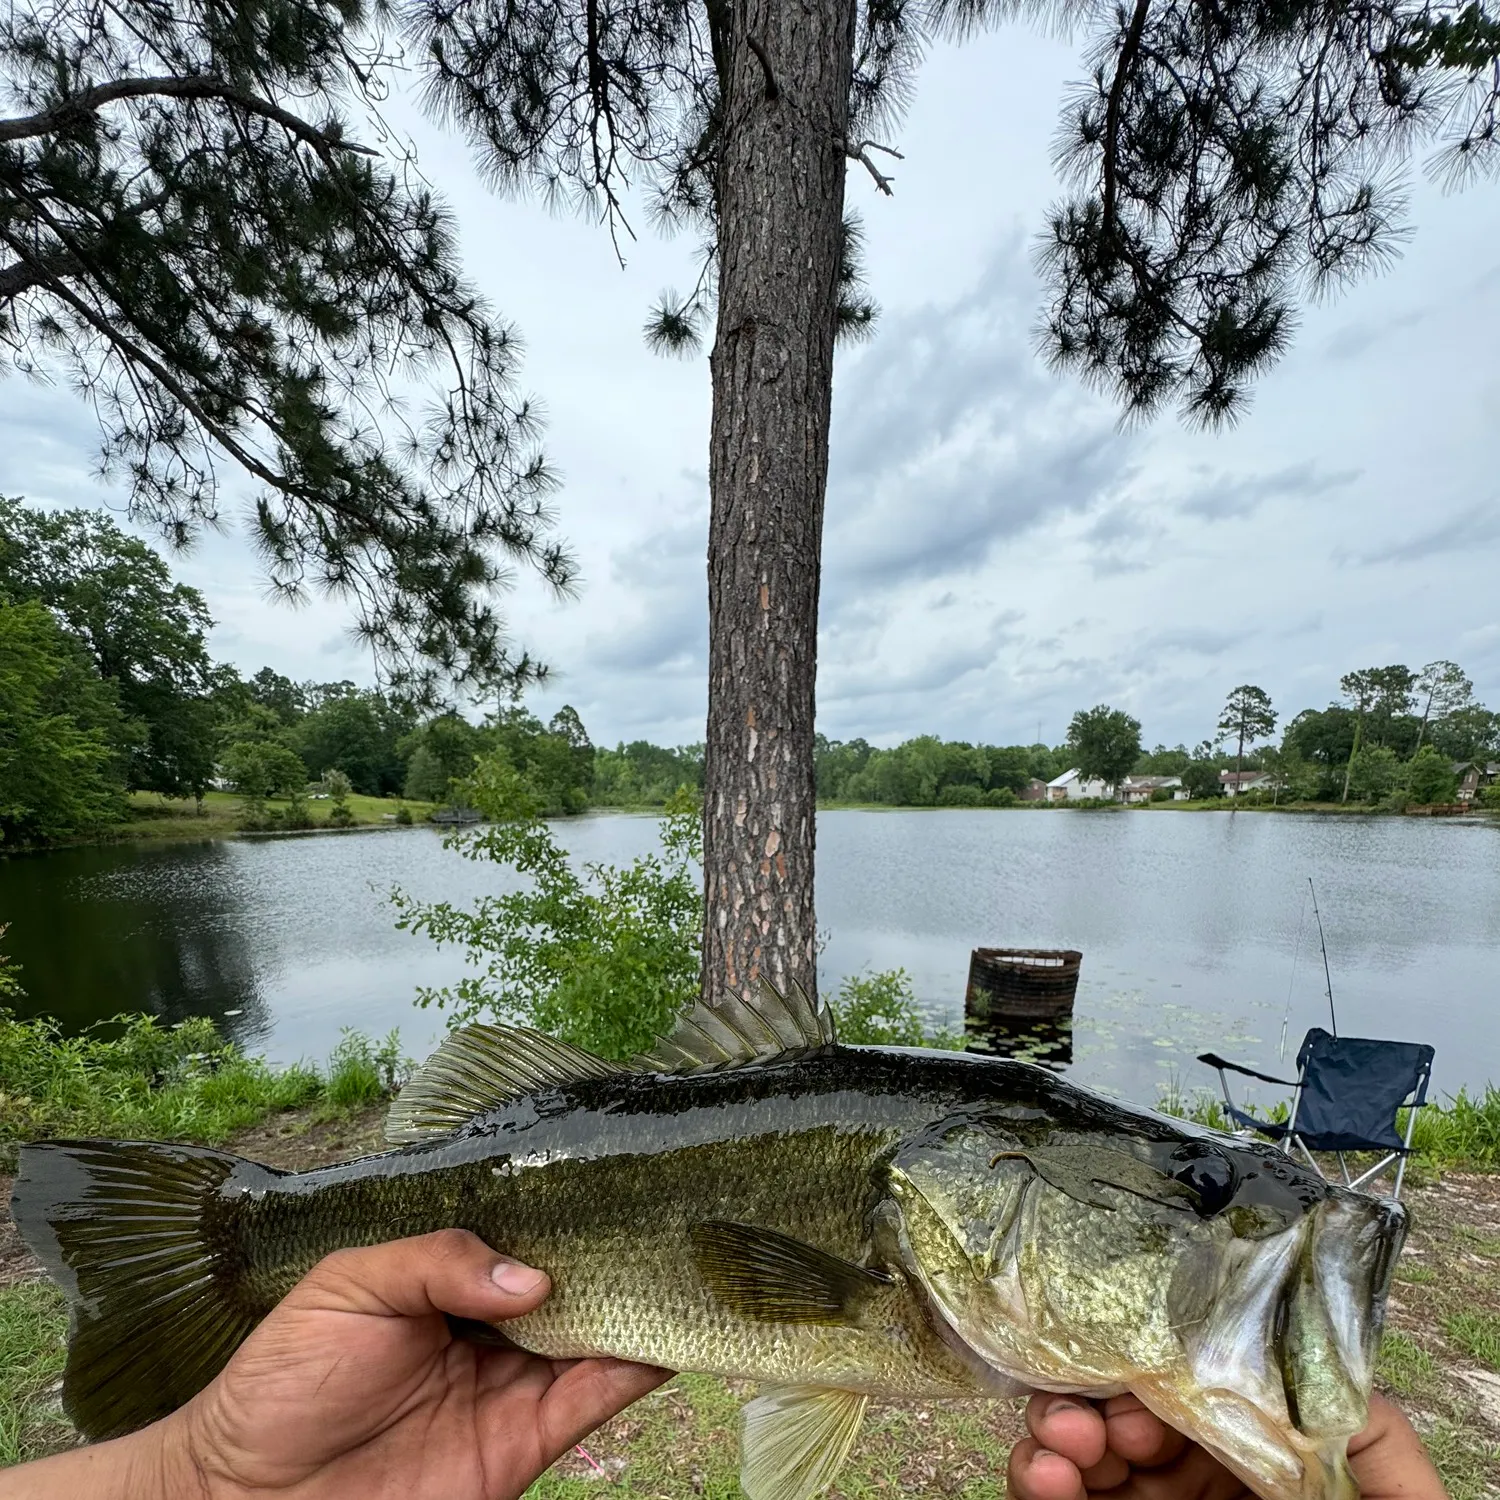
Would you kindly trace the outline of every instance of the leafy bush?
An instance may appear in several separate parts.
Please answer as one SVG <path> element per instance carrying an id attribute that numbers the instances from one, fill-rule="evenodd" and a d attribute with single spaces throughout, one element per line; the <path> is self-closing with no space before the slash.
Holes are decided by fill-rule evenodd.
<path id="1" fill-rule="evenodd" d="M 404 803 L 399 805 L 394 816 L 394 820 L 398 825 L 409 826 L 413 824 L 413 818 L 410 810 Z"/>
<path id="2" fill-rule="evenodd" d="M 950 784 L 942 787 L 937 797 L 938 805 L 946 807 L 977 807 L 983 805 L 985 800 L 984 790 L 974 784 Z"/>
<path id="3" fill-rule="evenodd" d="M 1500 783 L 1478 789 L 1476 800 L 1485 809 L 1500 811 Z"/>
<path id="4" fill-rule="evenodd" d="M 525 889 L 480 899 L 472 908 L 420 903 L 398 889 L 391 892 L 401 929 L 426 933 L 440 944 L 459 943 L 478 972 L 450 989 L 421 988 L 417 1003 L 446 1008 L 454 1026 L 486 1016 L 523 1022 L 606 1057 L 623 1058 L 648 1047 L 698 994 L 702 913 L 700 819 L 694 794 L 679 790 L 660 825 L 663 854 L 638 857 L 627 867 L 591 863 L 576 871 L 540 816 L 540 798 L 532 784 L 501 755 L 483 757 L 462 790 L 467 801 L 493 821 L 486 827 L 453 831 L 444 842 L 470 860 L 489 860 L 526 878 Z"/>
<path id="5" fill-rule="evenodd" d="M 416 1065 L 401 1053 L 398 1031 L 392 1030 L 378 1046 L 362 1033 L 344 1027 L 339 1043 L 330 1055 L 323 1095 L 329 1104 L 340 1109 L 351 1109 L 374 1103 L 396 1091 L 410 1075 Z"/>
<path id="6" fill-rule="evenodd" d="M 1405 772 L 1405 790 L 1411 801 L 1418 804 L 1450 804 L 1456 799 L 1458 782 L 1451 760 L 1430 744 L 1421 748 L 1406 765 Z"/>
<path id="7" fill-rule="evenodd" d="M 1016 806 L 1018 800 L 1014 791 L 1010 787 L 1001 786 L 988 788 L 984 796 L 985 806 L 1005 808 Z"/>
<path id="8" fill-rule="evenodd" d="M 324 1087 L 317 1071 L 301 1065 L 275 1071 L 261 1058 L 248 1056 L 220 1037 L 212 1021 L 199 1017 L 168 1027 L 148 1015 L 123 1015 L 104 1025 L 120 1032 L 112 1038 L 99 1035 L 100 1026 L 79 1037 L 66 1037 L 52 1018 L 19 1020 L 8 1010 L 0 1010 L 0 1161 L 12 1157 L 14 1142 L 54 1135 L 143 1137 L 217 1142 L 276 1111 L 311 1103 Z"/>
<path id="9" fill-rule="evenodd" d="M 931 1026 L 929 1018 L 917 1000 L 911 979 L 904 969 L 899 969 L 845 977 L 837 992 L 823 997 L 834 1017 L 839 1040 L 845 1044 L 949 1048 L 961 1047 L 962 1039 Z"/>

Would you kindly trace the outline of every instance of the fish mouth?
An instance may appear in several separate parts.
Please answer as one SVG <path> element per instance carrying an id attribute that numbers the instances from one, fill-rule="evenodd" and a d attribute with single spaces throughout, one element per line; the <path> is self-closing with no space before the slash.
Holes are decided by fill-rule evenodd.
<path id="1" fill-rule="evenodd" d="M 1295 1225 L 1265 1240 L 1234 1242 L 1218 1295 L 1200 1327 L 1184 1337 L 1192 1377 L 1185 1386 L 1148 1380 L 1136 1394 L 1165 1420 L 1190 1433 L 1266 1500 L 1354 1500 L 1359 1494 L 1346 1460 L 1347 1440 L 1364 1426 L 1390 1281 L 1406 1230 L 1406 1213 L 1399 1204 L 1332 1187 L 1325 1201 Z"/>

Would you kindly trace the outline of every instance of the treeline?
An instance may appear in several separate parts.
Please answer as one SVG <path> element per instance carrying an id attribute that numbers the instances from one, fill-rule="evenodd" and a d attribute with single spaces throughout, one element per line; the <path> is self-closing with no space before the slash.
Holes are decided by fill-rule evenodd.
<path id="1" fill-rule="evenodd" d="M 871 803 L 899 806 L 948 806 L 1011 805 L 1034 778 L 1047 782 L 1071 766 L 1066 747 L 1049 747 L 1043 744 L 1000 746 L 943 740 L 931 735 L 918 736 L 890 749 L 874 748 L 861 738 L 840 742 L 818 735 L 814 746 L 819 801 Z"/>
<path id="2" fill-rule="evenodd" d="M 527 778 L 550 813 L 587 807 L 593 779 L 593 749 L 575 711 L 565 707 L 545 725 L 523 709 L 504 706 L 479 726 L 452 712 L 424 718 L 397 700 L 347 681 L 299 684 L 266 667 L 249 678 L 210 657 L 206 636 L 213 623 L 202 593 L 174 580 L 162 556 L 97 510 L 46 512 L 0 496 L 0 846 L 27 847 L 103 831 L 129 817 L 132 791 L 199 800 L 218 787 L 243 797 L 247 824 L 298 826 L 307 819 L 296 807 L 315 784 L 331 790 L 337 810 L 348 793 L 444 802 L 481 753 L 500 752 Z M 293 804 L 270 814 L 265 803 L 274 797 Z"/>

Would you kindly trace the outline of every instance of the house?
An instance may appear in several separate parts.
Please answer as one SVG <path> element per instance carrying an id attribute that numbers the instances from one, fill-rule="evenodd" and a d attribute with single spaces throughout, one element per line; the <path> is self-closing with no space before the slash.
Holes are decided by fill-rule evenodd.
<path id="1" fill-rule="evenodd" d="M 1479 791 L 1500 781 L 1500 762 L 1456 762 L 1453 767 L 1455 773 L 1459 778 L 1457 800 L 1467 802 L 1475 800 Z"/>
<path id="2" fill-rule="evenodd" d="M 1219 773 L 1219 779 L 1224 795 L 1230 797 L 1250 791 L 1262 789 L 1272 789 L 1272 778 L 1267 772 L 1253 770 L 1248 770 L 1237 772 L 1225 769 Z"/>
<path id="3" fill-rule="evenodd" d="M 1042 802 L 1048 800 L 1048 783 L 1038 778 L 1032 777 L 1016 794 L 1018 800 L 1024 802 Z"/>
<path id="4" fill-rule="evenodd" d="M 1110 794 L 1110 788 L 1100 779 L 1085 779 L 1076 767 L 1047 782 L 1046 787 L 1046 801 L 1057 803 L 1073 800 L 1107 798 Z"/>
<path id="5" fill-rule="evenodd" d="M 1125 778 L 1120 787 L 1121 800 L 1128 804 L 1142 804 L 1151 801 L 1153 792 L 1160 790 L 1170 790 L 1176 795 L 1184 791 L 1181 777 L 1161 775 L 1133 775 Z M 1184 796 L 1177 799 L 1184 800 Z"/>

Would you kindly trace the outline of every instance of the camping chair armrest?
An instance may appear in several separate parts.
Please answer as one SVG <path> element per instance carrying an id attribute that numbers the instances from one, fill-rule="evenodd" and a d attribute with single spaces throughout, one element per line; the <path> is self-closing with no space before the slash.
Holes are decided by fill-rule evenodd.
<path id="1" fill-rule="evenodd" d="M 1228 1070 L 1269 1083 L 1290 1088 L 1298 1087 L 1297 1081 L 1277 1078 L 1222 1058 L 1216 1054 L 1211 1052 L 1197 1056 L 1197 1060 L 1221 1071 Z"/>

